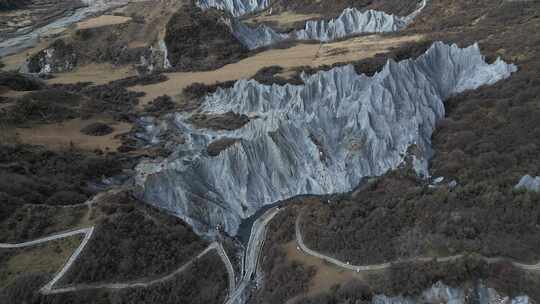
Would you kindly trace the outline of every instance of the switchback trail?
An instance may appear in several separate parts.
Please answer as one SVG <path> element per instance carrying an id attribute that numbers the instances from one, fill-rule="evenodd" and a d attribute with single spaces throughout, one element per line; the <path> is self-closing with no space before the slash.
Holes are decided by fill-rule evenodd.
<path id="1" fill-rule="evenodd" d="M 303 251 L 304 253 L 315 257 L 342 268 L 349 270 L 358 272 L 363 271 L 369 271 L 384 270 L 390 268 L 393 264 L 401 262 L 427 262 L 432 261 L 443 262 L 452 262 L 466 257 L 466 255 L 462 254 L 445 257 L 419 257 L 394 261 L 385 263 L 368 265 L 352 265 L 349 263 L 345 263 L 337 259 L 315 251 L 307 247 L 304 242 L 300 229 L 300 224 L 301 216 L 299 215 L 295 222 L 295 227 L 296 241 L 299 249 Z M 513 265 L 521 269 L 531 271 L 540 271 L 540 263 L 530 265 L 517 262 L 511 261 Z M 490 264 L 509 260 L 506 258 L 498 257 L 481 257 L 486 263 Z"/>
<path id="2" fill-rule="evenodd" d="M 14 249 L 34 246 L 52 241 L 77 235 L 84 234 L 84 238 L 81 243 L 73 253 L 58 273 L 56 273 L 52 280 L 43 286 L 39 291 L 43 294 L 56 294 L 70 292 L 74 292 L 86 290 L 103 289 L 145 288 L 150 286 L 168 281 L 191 266 L 196 261 L 212 250 L 216 250 L 223 262 L 228 273 L 229 281 L 229 291 L 230 295 L 235 289 L 235 282 L 234 271 L 231 263 L 221 244 L 217 242 L 213 242 L 204 250 L 195 257 L 171 273 L 156 279 L 127 283 L 80 284 L 66 287 L 54 288 L 57 283 L 67 272 L 82 252 L 94 233 L 94 227 L 79 229 L 60 233 L 27 242 L 17 243 L 0 243 L 0 249 Z"/>

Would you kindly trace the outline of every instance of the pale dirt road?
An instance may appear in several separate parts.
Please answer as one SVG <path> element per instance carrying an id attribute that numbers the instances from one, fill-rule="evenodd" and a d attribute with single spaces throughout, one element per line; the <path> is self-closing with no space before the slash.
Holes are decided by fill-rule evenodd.
<path id="1" fill-rule="evenodd" d="M 295 223 L 295 231 L 297 243 L 300 250 L 309 255 L 316 257 L 341 268 L 358 272 L 382 270 L 388 269 L 394 264 L 400 262 L 426 262 L 434 260 L 438 262 L 449 262 L 461 259 L 466 256 L 462 254 L 445 257 L 418 257 L 409 259 L 401 260 L 378 264 L 366 265 L 353 265 L 347 262 L 343 262 L 337 259 L 315 251 L 307 247 L 304 242 L 300 230 L 300 216 L 298 216 Z M 524 270 L 533 271 L 540 271 L 540 263 L 534 264 L 532 265 L 524 264 L 512 261 L 513 265 Z M 491 258 L 485 257 L 481 257 L 486 263 L 496 263 L 498 262 L 507 261 L 508 259 L 501 257 L 495 257 Z"/>

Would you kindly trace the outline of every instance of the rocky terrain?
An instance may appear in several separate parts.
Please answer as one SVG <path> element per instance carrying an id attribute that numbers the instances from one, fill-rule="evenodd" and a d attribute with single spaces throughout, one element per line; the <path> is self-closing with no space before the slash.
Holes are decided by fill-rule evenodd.
<path id="1" fill-rule="evenodd" d="M 363 177 L 380 175 L 399 166 L 404 160 L 411 145 L 416 145 L 414 165 L 419 174 L 428 175 L 427 160 L 431 152 L 430 138 L 436 124 L 444 115 L 443 100 L 451 95 L 509 77 L 517 67 L 498 61 L 492 65 L 485 64 L 477 46 L 461 50 L 454 46 L 434 44 L 426 53 L 415 61 L 388 64 L 381 72 L 372 78 L 356 74 L 350 65 L 303 78 L 304 86 L 265 86 L 253 81 L 238 81 L 232 88 L 218 91 L 206 97 L 201 106 L 201 112 L 217 114 L 231 112 L 258 117 L 238 130 L 215 133 L 205 129 L 203 134 L 194 129 L 178 114 L 174 119 L 174 125 L 166 128 L 166 133 L 177 127 L 176 132 L 187 135 L 186 143 L 175 152 L 183 157 L 151 165 L 145 163 L 138 171 L 141 176 L 138 182 L 144 189 L 146 200 L 180 215 L 202 233 L 206 230 L 199 223 L 209 223 L 207 230 L 219 225 L 229 234 L 234 235 L 241 220 L 255 213 L 262 205 L 269 204 L 301 194 L 327 194 L 351 191 Z M 216 157 L 204 156 L 204 148 L 211 142 L 226 137 L 240 140 Z M 203 199 L 195 208 L 191 202 L 194 198 Z M 416 85 L 406 81 L 414 79 Z"/>
<path id="2" fill-rule="evenodd" d="M 537 1 L 467 0 L 348 0 L 326 1 L 290 0 L 87 0 L 75 1 L 49 0 L 5 1 L 0 3 L 0 303 L 62 304 L 67 303 L 227 303 L 399 304 L 430 303 L 530 304 L 540 301 L 540 216 L 539 105 L 540 5 Z"/>
<path id="3" fill-rule="evenodd" d="M 346 8 L 337 18 L 329 20 L 310 20 L 305 23 L 304 28 L 292 31 L 288 33 L 277 33 L 272 28 L 265 25 L 261 25 L 253 29 L 239 21 L 235 20 L 231 22 L 233 30 L 233 34 L 243 44 L 250 49 L 254 49 L 270 45 L 287 40 L 312 40 L 316 41 L 327 42 L 355 35 L 371 33 L 385 33 L 396 32 L 406 28 L 425 7 L 427 4 L 427 0 L 423 0 L 419 5 L 417 9 L 407 16 L 401 17 L 387 14 L 381 11 L 372 10 L 368 10 L 364 12 L 360 11 L 355 8 Z"/>

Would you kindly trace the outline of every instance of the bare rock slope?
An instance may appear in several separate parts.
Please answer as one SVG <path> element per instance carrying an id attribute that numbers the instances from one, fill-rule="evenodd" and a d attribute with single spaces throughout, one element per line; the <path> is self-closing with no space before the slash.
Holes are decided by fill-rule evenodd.
<path id="1" fill-rule="evenodd" d="M 321 194 L 345 192 L 355 187 L 363 177 L 380 175 L 400 165 L 404 160 L 410 147 L 415 146 L 418 168 L 425 173 L 430 152 L 430 141 L 436 122 L 444 116 L 443 100 L 456 93 L 494 83 L 511 75 L 518 68 L 499 59 L 492 64 L 486 63 L 477 45 L 462 49 L 436 42 L 426 53 L 415 60 L 388 63 L 381 72 L 371 77 L 356 74 L 352 66 L 345 66 L 303 77 L 304 85 L 263 85 L 253 80 L 240 80 L 230 89 L 221 89 L 205 98 L 200 110 L 210 114 L 233 112 L 256 118 L 238 130 L 224 131 L 202 130 L 194 128 L 186 114 L 177 113 L 166 127 L 146 126 L 156 143 L 161 129 L 185 134 L 186 143 L 177 145 L 175 153 L 162 162 L 146 162 L 139 165 L 138 184 L 143 187 L 145 201 L 178 214 L 201 234 L 212 234 L 214 226 L 221 225 L 228 234 L 235 235 L 242 219 L 250 216 L 263 206 L 300 194 Z M 213 141 L 223 138 L 234 138 L 239 140 L 215 157 L 208 155 L 206 148 Z"/>

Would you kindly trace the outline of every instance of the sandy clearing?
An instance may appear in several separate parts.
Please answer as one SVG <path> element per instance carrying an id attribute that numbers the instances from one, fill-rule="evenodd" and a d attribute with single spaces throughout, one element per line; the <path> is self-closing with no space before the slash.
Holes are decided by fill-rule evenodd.
<path id="1" fill-rule="evenodd" d="M 4 92 L 0 92 L 0 96 L 2 97 L 13 98 L 19 98 L 33 91 L 20 91 L 8 90 Z"/>
<path id="2" fill-rule="evenodd" d="M 18 71 L 22 65 L 26 62 L 27 58 L 28 58 L 37 53 L 48 46 L 50 42 L 48 39 L 44 39 L 39 43 L 35 46 L 29 49 L 27 49 L 19 53 L 3 57 L 0 59 L 5 66 L 2 70 L 11 71 Z"/>
<path id="3" fill-rule="evenodd" d="M 158 97 L 164 95 L 175 96 L 181 93 L 184 88 L 193 83 L 198 82 L 209 84 L 232 80 L 250 78 L 261 68 L 274 65 L 278 65 L 285 68 L 286 72 L 300 66 L 306 66 L 317 67 L 323 65 L 329 65 L 340 62 L 346 62 L 371 57 L 378 53 L 387 52 L 391 47 L 395 47 L 407 42 L 422 40 L 423 35 L 415 35 L 396 37 L 384 37 L 376 35 L 353 38 L 343 41 L 325 44 L 299 44 L 287 49 L 271 49 L 213 71 L 197 72 L 187 72 L 167 73 L 168 81 L 157 84 L 142 86 L 135 86 L 129 89 L 136 91 L 145 92 L 146 96 L 141 99 L 141 106 Z"/>
<path id="4" fill-rule="evenodd" d="M 84 120 L 79 118 L 59 123 L 41 125 L 30 128 L 15 128 L 18 140 L 23 143 L 38 145 L 43 145 L 52 150 L 63 150 L 70 147 L 71 143 L 77 148 L 92 151 L 96 149 L 115 151 L 120 147 L 121 143 L 120 139 L 115 137 L 121 134 L 128 132 L 131 128 L 131 124 L 122 122 L 114 122 L 109 119 L 99 119 L 95 118 Z M 94 122 L 101 122 L 108 123 L 114 130 L 112 133 L 104 136 L 91 136 L 81 133 L 80 129 Z"/>
<path id="5" fill-rule="evenodd" d="M 304 254 L 302 251 L 297 249 L 295 240 L 284 245 L 285 252 L 289 261 L 295 261 L 300 263 L 307 267 L 315 267 L 316 273 L 310 282 L 307 294 L 312 295 L 318 294 L 322 292 L 330 290 L 333 285 L 345 283 L 353 279 L 365 280 L 365 274 L 348 271 L 335 266 L 315 257 Z"/>
<path id="6" fill-rule="evenodd" d="M 97 28 L 105 26 L 122 24 L 130 21 L 131 19 L 130 17 L 110 15 L 101 15 L 101 16 L 85 20 L 78 23 L 76 25 L 78 29 L 86 29 Z"/>
<path id="7" fill-rule="evenodd" d="M 256 25 L 265 22 L 275 22 L 280 27 L 285 27 L 293 25 L 294 23 L 308 20 L 313 19 L 320 19 L 322 16 L 319 14 L 299 14 L 292 12 L 287 11 L 282 13 L 273 15 L 264 14 L 257 16 L 251 17 L 245 20 L 245 22 L 251 25 Z"/>
<path id="8" fill-rule="evenodd" d="M 97 85 L 109 83 L 108 82 L 128 77 L 137 75 L 135 69 L 129 65 L 116 67 L 107 63 L 96 64 L 89 64 L 78 67 L 72 71 L 64 73 L 60 73 L 54 74 L 55 77 L 46 81 L 47 84 L 64 84 L 82 82 L 92 82 Z"/>

